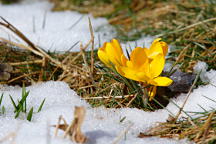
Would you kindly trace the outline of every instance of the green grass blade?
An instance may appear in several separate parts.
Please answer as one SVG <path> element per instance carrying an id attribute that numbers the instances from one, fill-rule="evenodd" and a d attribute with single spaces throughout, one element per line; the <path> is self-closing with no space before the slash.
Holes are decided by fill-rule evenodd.
<path id="1" fill-rule="evenodd" d="M 32 107 L 29 112 L 27 116 L 27 120 L 30 121 L 31 121 L 33 114 L 33 107 Z"/>
<path id="2" fill-rule="evenodd" d="M 15 120 L 17 118 L 22 110 L 21 108 L 16 111 Z"/>
<path id="3" fill-rule="evenodd" d="M 2 106 L 2 114 L 5 114 L 6 109 L 4 108 L 6 107 Z"/>
<path id="4" fill-rule="evenodd" d="M 3 99 L 3 94 L 4 96 L 3 92 L 0 99 L 0 107 Z"/>
<path id="5" fill-rule="evenodd" d="M 15 110 L 14 109 L 15 113 L 18 109 L 18 108 L 11 95 L 9 95 L 10 99 L 11 99 L 12 105 L 13 105 Z"/>
<path id="6" fill-rule="evenodd" d="M 41 111 L 43 106 L 45 102 L 45 97 L 44 99 L 39 107 L 37 112 L 40 112 Z"/>

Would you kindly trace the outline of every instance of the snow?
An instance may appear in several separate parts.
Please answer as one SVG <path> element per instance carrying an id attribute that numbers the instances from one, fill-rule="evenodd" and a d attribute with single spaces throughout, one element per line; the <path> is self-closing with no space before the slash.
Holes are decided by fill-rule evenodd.
<path id="1" fill-rule="evenodd" d="M 73 119 L 73 113 L 75 106 L 84 106 L 86 109 L 86 115 L 82 129 L 83 133 L 88 137 L 88 144 L 95 144 L 112 143 L 115 138 L 131 124 L 133 125 L 125 136 L 120 141 L 121 144 L 142 144 L 146 143 L 163 144 L 172 144 L 191 143 L 186 140 L 178 140 L 154 137 L 150 138 L 137 138 L 138 134 L 147 130 L 155 125 L 159 122 L 165 122 L 170 114 L 166 109 L 175 114 L 180 110 L 174 104 L 170 102 L 166 108 L 152 112 L 147 112 L 134 108 L 108 109 L 103 107 L 93 108 L 85 101 L 80 98 L 66 83 L 50 81 L 48 82 L 40 83 L 27 87 L 30 92 L 27 102 L 28 110 L 32 107 L 37 109 L 45 97 L 46 100 L 41 112 L 34 114 L 31 122 L 26 121 L 26 115 L 22 114 L 16 119 L 14 117 L 13 106 L 10 101 L 9 94 L 16 100 L 20 98 L 22 89 L 19 87 L 1 86 L 0 91 L 0 95 L 4 93 L 2 104 L 6 109 L 5 114 L 0 114 L 0 143 L 12 143 L 13 138 L 2 140 L 7 134 L 15 133 L 14 140 L 16 144 L 44 144 L 48 143 L 57 144 L 71 144 L 72 142 L 68 139 L 62 139 L 63 132 L 59 131 L 58 137 L 54 137 L 55 128 L 51 126 L 57 124 L 58 118 L 61 114 L 69 124 Z M 90 17 L 95 31 L 96 44 L 95 47 L 99 47 L 98 38 L 99 36 L 102 43 L 116 36 L 113 28 L 109 26 L 107 20 L 102 18 L 94 18 L 90 15 L 85 15 L 70 11 L 62 12 L 51 12 L 52 5 L 49 2 L 37 0 L 26 0 L 22 3 L 10 5 L 0 5 L 0 16 L 2 16 L 19 29 L 32 41 L 46 50 L 57 51 L 67 51 L 75 42 L 80 41 L 84 44 L 90 39 L 90 35 L 88 25 L 88 17 Z M 194 73 L 198 74 L 202 68 L 202 71 L 200 76 L 203 81 L 207 80 L 208 84 L 204 86 L 200 86 L 193 90 L 183 110 L 197 112 L 204 111 L 200 106 L 207 110 L 216 107 L 216 103 L 206 98 L 215 99 L 216 83 L 216 70 L 207 71 L 207 66 L 204 62 L 199 62 L 194 68 Z M 135 47 L 136 45 L 149 47 L 153 37 L 144 37 L 134 42 L 129 42 L 122 45 L 123 48 Z M 8 38 L 14 41 L 19 41 L 13 35 L 1 27 L 0 37 Z M 181 106 L 186 97 L 186 94 L 182 94 L 176 98 L 171 100 L 178 105 Z M 69 28 L 82 17 L 78 24 L 71 29 Z M 71 51 L 79 51 L 78 45 Z M 46 17 L 45 27 L 43 28 L 44 17 Z M 171 64 L 167 64 L 165 69 L 169 69 Z M 183 112 L 181 116 L 186 116 Z M 124 118 L 124 122 L 119 122 Z"/>
<path id="2" fill-rule="evenodd" d="M 63 12 L 51 12 L 52 4 L 46 1 L 37 2 L 39 1 L 32 2 L 26 1 L 21 4 L 5 5 L 0 5 L 0 15 L 12 24 L 17 28 L 23 33 L 35 44 L 40 46 L 46 50 L 55 51 L 67 51 L 74 43 L 81 41 L 84 45 L 91 39 L 88 24 L 88 17 L 90 17 L 94 30 L 98 28 L 108 24 L 107 20 L 103 18 L 99 18 L 95 19 L 90 15 L 85 15 L 74 12 L 69 11 Z M 101 32 L 95 32 L 95 41 L 98 42 L 98 38 L 100 35 L 101 42 L 111 39 L 109 32 L 113 31 L 109 26 L 105 32 L 99 31 Z M 7 31 L 1 29 L 0 37 L 8 38 L 8 37 L 12 40 L 17 40 L 17 36 L 15 39 L 13 35 Z M 79 44 L 72 51 L 79 51 Z M 95 44 L 98 46 L 98 43 Z"/>
<path id="3" fill-rule="evenodd" d="M 104 18 L 94 18 L 88 14 L 81 14 L 77 12 L 66 11 L 64 12 L 51 12 L 52 4 L 46 1 L 41 0 L 26 0 L 20 4 L 6 5 L 0 5 L 0 16 L 1 16 L 12 24 L 17 28 L 29 39 L 35 44 L 48 51 L 57 51 L 59 52 L 64 51 L 68 51 L 75 43 L 80 42 L 85 45 L 91 38 L 89 28 L 88 17 L 90 18 L 94 30 L 95 44 L 95 49 L 102 45 L 105 41 L 109 41 L 115 37 L 116 33 L 114 28 L 108 24 L 108 21 Z M 1 37 L 15 41 L 20 42 L 19 38 L 4 28 L 0 27 L 0 37 Z M 143 45 L 152 41 L 152 37 L 144 37 L 136 42 L 130 42 L 126 43 L 123 47 L 129 47 L 129 44 L 132 48 L 136 44 Z M 80 51 L 80 44 L 78 44 L 70 51 Z"/>
<path id="4" fill-rule="evenodd" d="M 196 65 L 195 65 L 193 69 L 194 69 L 194 73 L 197 74 L 201 75 L 200 76 L 200 79 L 203 80 L 201 81 L 206 83 L 210 82 L 210 78 L 209 80 L 207 75 L 206 77 L 206 72 L 208 68 L 208 65 L 204 62 L 198 61 Z"/>
<path id="5" fill-rule="evenodd" d="M 107 109 L 103 107 L 95 108 L 91 108 L 89 104 L 85 101 L 80 99 L 80 97 L 72 90 L 71 90 L 67 84 L 63 82 L 58 82 L 51 81 L 38 84 L 34 85 L 26 88 L 30 93 L 27 102 L 28 109 L 33 106 L 34 108 L 38 108 L 42 100 L 46 98 L 45 104 L 41 112 L 33 114 L 33 118 L 31 123 L 27 121 L 24 116 L 19 117 L 18 119 L 14 119 L 13 107 L 9 98 L 9 94 L 15 99 L 21 97 L 21 88 L 17 87 L 4 87 L 0 92 L 0 94 L 4 93 L 3 103 L 1 104 L 6 107 L 6 111 L 4 115 L 0 116 L 0 129 L 1 131 L 0 136 L 0 140 L 8 134 L 13 132 L 17 133 L 15 138 L 16 144 L 23 144 L 27 143 L 29 144 L 46 143 L 49 134 L 50 136 L 51 143 L 57 144 L 64 143 L 72 143 L 67 139 L 62 139 L 63 132 L 59 132 L 59 135 L 56 139 L 54 136 L 55 127 L 50 127 L 50 131 L 47 130 L 48 125 L 53 125 L 57 124 L 58 118 L 61 114 L 65 118 L 67 122 L 71 122 L 73 118 L 73 112 L 75 106 L 83 106 L 87 109 L 86 116 L 82 129 L 83 133 L 89 138 L 88 143 L 91 144 L 111 143 L 119 134 L 122 131 L 129 125 L 132 123 L 133 125 L 126 136 L 126 137 L 121 140 L 122 144 L 132 144 L 154 143 L 179 144 L 183 142 L 187 142 L 186 140 L 176 141 L 178 140 L 165 139 L 153 137 L 154 138 L 136 138 L 140 131 L 141 132 L 146 130 L 150 127 L 158 122 L 161 122 L 166 120 L 168 116 L 168 112 L 165 110 L 159 110 L 155 112 L 146 112 L 135 108 L 133 109 L 129 108 L 115 109 Z M 120 122 L 123 117 L 126 117 L 124 121 Z M 3 143 L 9 143 L 12 141 L 8 140 Z"/>

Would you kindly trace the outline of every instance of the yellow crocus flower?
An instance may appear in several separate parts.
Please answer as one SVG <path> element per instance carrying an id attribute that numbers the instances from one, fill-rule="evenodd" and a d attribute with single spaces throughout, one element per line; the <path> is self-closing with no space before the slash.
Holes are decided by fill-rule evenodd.
<path id="1" fill-rule="evenodd" d="M 116 39 L 114 39 L 109 43 L 105 43 L 102 48 L 101 47 L 98 51 L 98 55 L 101 61 L 107 65 L 109 68 L 113 64 L 118 73 L 126 78 L 141 82 L 142 82 L 146 85 L 153 85 L 153 91 L 149 91 L 150 99 L 153 98 L 156 92 L 156 86 L 169 86 L 173 81 L 167 77 L 163 77 L 159 76 L 162 72 L 165 64 L 165 56 L 167 53 L 168 47 L 166 43 L 162 42 L 160 38 L 159 38 L 155 40 L 154 41 L 151 46 L 150 49 L 145 48 L 137 47 L 131 52 L 130 57 L 128 60 L 124 55 L 121 47 L 119 43 Z"/>

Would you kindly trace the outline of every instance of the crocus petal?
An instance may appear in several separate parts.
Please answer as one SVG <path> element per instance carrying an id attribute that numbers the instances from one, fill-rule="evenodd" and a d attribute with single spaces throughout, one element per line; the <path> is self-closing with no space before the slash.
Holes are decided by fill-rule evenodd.
<path id="1" fill-rule="evenodd" d="M 137 76 L 137 71 L 127 67 L 117 66 L 116 65 L 116 69 L 119 74 L 129 79 L 135 80 L 136 81 L 140 81 L 140 77 Z"/>
<path id="2" fill-rule="evenodd" d="M 110 63 L 109 58 L 106 53 L 105 53 L 103 49 L 99 49 L 98 52 L 98 56 L 101 61 L 106 65 L 109 67 L 111 67 Z"/>
<path id="3" fill-rule="evenodd" d="M 140 67 L 147 59 L 147 56 L 145 52 L 144 48 L 136 47 L 138 48 L 136 48 L 131 52 L 130 56 L 130 60 L 133 64 L 133 66 L 135 69 Z"/>
<path id="4" fill-rule="evenodd" d="M 126 55 L 122 54 L 121 59 L 122 66 L 126 66 L 126 64 L 128 60 L 125 56 Z"/>
<path id="5" fill-rule="evenodd" d="M 119 42 L 117 41 L 119 40 L 113 39 L 112 39 L 111 43 L 112 45 L 115 50 L 117 57 L 121 57 L 121 56 L 123 53 L 123 51 L 121 47 Z"/>
<path id="6" fill-rule="evenodd" d="M 162 72 L 164 68 L 165 63 L 165 59 L 163 55 L 161 54 L 159 54 L 156 56 L 155 57 L 150 63 L 150 71 L 149 69 L 152 79 L 160 75 Z"/>
<path id="7" fill-rule="evenodd" d="M 112 64 L 116 65 L 120 65 L 121 63 L 121 57 L 122 53 L 118 53 L 119 51 L 114 47 L 113 46 L 111 43 L 107 43 L 106 46 L 106 52 Z"/>
<path id="8" fill-rule="evenodd" d="M 155 97 L 157 89 L 157 86 L 150 86 L 152 87 L 148 88 L 149 101 L 150 101 Z"/>
<path id="9" fill-rule="evenodd" d="M 165 42 L 161 41 L 160 42 L 161 38 L 158 38 L 154 40 L 149 50 L 149 52 L 147 49 L 146 51 L 148 51 L 148 56 L 151 58 L 153 58 L 158 54 L 160 53 L 163 54 L 164 58 L 165 56 L 166 55 L 168 50 L 168 46 Z"/>
<path id="10" fill-rule="evenodd" d="M 155 79 L 151 80 L 147 82 L 155 86 L 168 86 L 174 81 L 169 78 L 165 77 L 156 77 L 158 78 L 153 78 Z"/>

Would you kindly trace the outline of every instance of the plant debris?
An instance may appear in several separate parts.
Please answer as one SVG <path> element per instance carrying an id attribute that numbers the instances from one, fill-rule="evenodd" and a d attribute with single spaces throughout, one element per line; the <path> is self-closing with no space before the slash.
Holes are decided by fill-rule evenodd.
<path id="1" fill-rule="evenodd" d="M 78 143 L 85 143 L 87 141 L 87 137 L 81 132 L 81 127 L 84 120 L 85 115 L 86 111 L 84 107 L 75 107 L 74 116 L 74 120 L 70 123 L 72 124 L 68 125 L 64 118 L 61 115 L 59 118 L 58 124 L 55 126 L 56 128 L 55 136 L 57 136 L 58 129 L 60 129 L 64 131 L 65 131 L 64 136 L 64 138 L 69 137 L 71 141 Z M 64 124 L 60 124 L 61 120 L 63 120 Z"/>
<path id="2" fill-rule="evenodd" d="M 163 138 L 176 138 L 181 139 L 188 138 L 198 144 L 212 144 L 216 142 L 216 135 L 215 124 L 216 116 L 215 111 L 212 111 L 207 113 L 203 113 L 203 115 L 196 118 L 192 119 L 189 118 L 178 121 L 174 122 L 176 123 L 171 122 L 159 123 L 158 126 L 152 128 L 146 132 L 141 132 L 138 136 L 138 137 L 143 138 L 155 136 L 159 136 Z"/>

